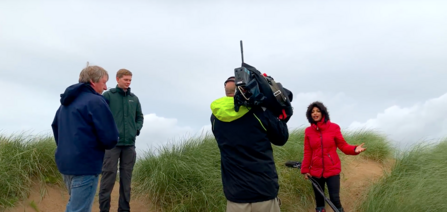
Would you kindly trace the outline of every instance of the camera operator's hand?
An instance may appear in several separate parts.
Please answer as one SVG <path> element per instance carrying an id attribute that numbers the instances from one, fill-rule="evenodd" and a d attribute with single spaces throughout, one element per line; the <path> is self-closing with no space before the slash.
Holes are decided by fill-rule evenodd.
<path id="1" fill-rule="evenodd" d="M 278 118 L 285 123 L 287 123 L 293 114 L 293 109 L 290 105 L 290 107 L 286 107 L 285 109 L 282 109 L 282 114 L 280 114 Z"/>
<path id="2" fill-rule="evenodd" d="M 306 174 L 303 174 L 305 179 L 307 180 L 309 177 L 313 177 L 308 173 L 304 173 Z"/>

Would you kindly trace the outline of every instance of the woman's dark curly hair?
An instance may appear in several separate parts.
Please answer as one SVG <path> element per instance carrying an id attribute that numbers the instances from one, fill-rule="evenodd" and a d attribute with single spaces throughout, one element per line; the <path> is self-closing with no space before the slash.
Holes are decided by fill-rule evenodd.
<path id="1" fill-rule="evenodd" d="M 306 114 L 306 116 L 310 124 L 316 123 L 312 118 L 311 113 L 312 115 L 312 109 L 315 107 L 319 108 L 320 112 L 321 110 L 322 115 L 325 119 L 324 118 L 324 122 L 328 122 L 326 121 L 330 120 L 329 114 L 327 110 L 327 109 L 324 104 L 318 101 L 314 101 L 316 102 L 311 103 L 308 107 Z"/>

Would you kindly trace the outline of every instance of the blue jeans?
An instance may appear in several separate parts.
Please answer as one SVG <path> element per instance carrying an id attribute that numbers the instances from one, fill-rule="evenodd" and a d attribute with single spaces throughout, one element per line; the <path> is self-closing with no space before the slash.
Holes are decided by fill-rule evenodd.
<path id="1" fill-rule="evenodd" d="M 98 183 L 99 175 L 63 175 L 63 179 L 67 187 L 70 198 L 67 204 L 65 212 L 91 212 L 93 203 L 97 188 Z"/>

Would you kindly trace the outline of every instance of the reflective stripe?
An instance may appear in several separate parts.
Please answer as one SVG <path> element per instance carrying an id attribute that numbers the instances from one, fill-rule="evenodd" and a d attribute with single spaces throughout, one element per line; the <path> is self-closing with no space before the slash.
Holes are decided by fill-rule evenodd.
<path id="1" fill-rule="evenodd" d="M 259 122 L 264 130 L 267 131 L 267 130 L 263 125 L 260 119 L 253 113 L 253 114 L 255 117 Z"/>

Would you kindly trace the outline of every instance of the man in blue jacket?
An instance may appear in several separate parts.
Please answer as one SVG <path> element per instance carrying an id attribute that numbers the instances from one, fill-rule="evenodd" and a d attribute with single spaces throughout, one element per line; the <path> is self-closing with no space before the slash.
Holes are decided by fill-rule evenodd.
<path id="1" fill-rule="evenodd" d="M 91 211 L 93 202 L 97 187 L 98 181 L 98 177 L 101 172 L 105 150 L 114 148 L 119 139 L 118 130 L 112 114 L 106 101 L 102 95 L 102 92 L 107 89 L 106 84 L 108 80 L 108 72 L 99 66 L 88 66 L 81 71 L 79 79 L 79 83 L 69 86 L 61 96 L 61 105 L 57 111 L 52 124 L 52 128 L 57 147 L 55 154 L 55 158 L 58 169 L 62 175 L 70 196 L 69 202 L 67 203 L 66 212 L 83 211 Z"/>

